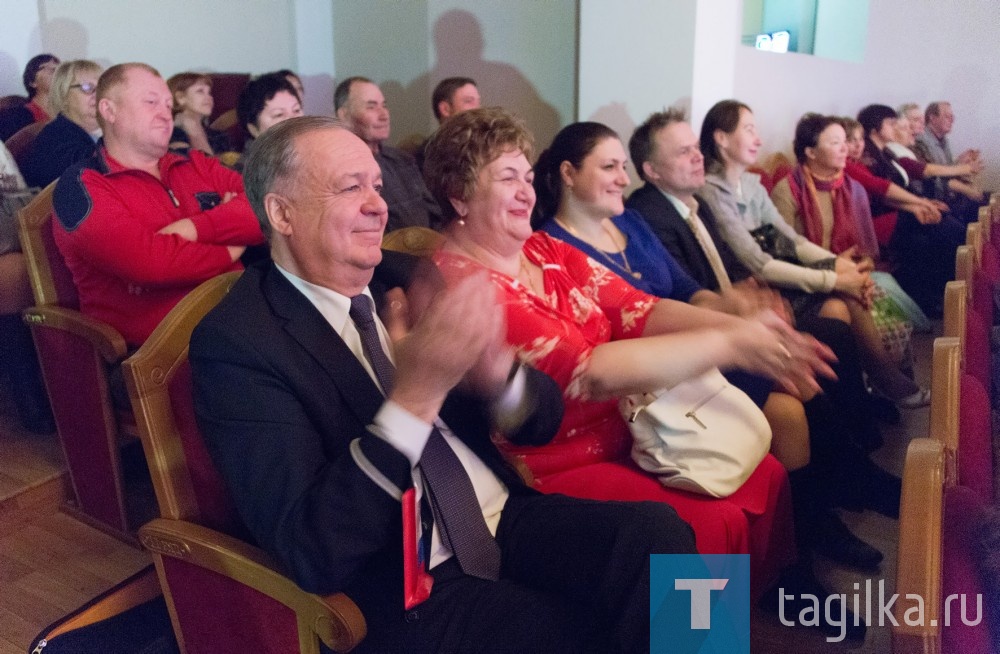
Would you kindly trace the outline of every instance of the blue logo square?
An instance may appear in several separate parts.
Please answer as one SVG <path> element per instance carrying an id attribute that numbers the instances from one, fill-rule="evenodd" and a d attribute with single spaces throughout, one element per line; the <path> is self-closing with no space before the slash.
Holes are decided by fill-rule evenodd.
<path id="1" fill-rule="evenodd" d="M 730 654 L 750 654 L 750 568 L 749 555 L 656 555 L 651 555 L 650 611 L 650 653 L 693 654 L 723 653 Z"/>

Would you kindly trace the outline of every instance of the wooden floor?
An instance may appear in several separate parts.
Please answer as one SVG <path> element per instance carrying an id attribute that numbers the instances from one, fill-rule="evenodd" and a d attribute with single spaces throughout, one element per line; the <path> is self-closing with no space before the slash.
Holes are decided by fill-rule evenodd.
<path id="1" fill-rule="evenodd" d="M 9 401 L 0 390 L 0 654 L 23 654 L 34 637 L 46 626 L 151 563 L 147 554 L 76 520 L 57 510 L 68 489 L 57 437 L 27 434 L 17 427 Z M 844 643 L 830 643 L 812 629 L 783 627 L 775 616 L 755 610 L 752 623 L 752 651 L 770 654 L 800 654 L 850 651 L 877 654 L 891 652 L 889 627 L 870 626 L 865 642 L 855 646 Z M 818 576 L 834 592 L 852 594 L 855 582 L 863 589 L 865 578 L 885 579 L 890 594 L 895 583 L 897 522 L 871 512 L 856 514 L 843 512 L 843 518 L 857 535 L 881 550 L 885 556 L 880 574 L 873 576 L 859 574 L 819 558 L 816 564 Z M 872 456 L 888 470 L 900 475 L 909 439 L 927 434 L 928 409 L 906 412 L 900 425 L 883 429 L 887 444 Z M 929 385 L 932 335 L 915 336 L 917 381 Z"/>
<path id="2" fill-rule="evenodd" d="M 871 511 L 860 513 L 840 511 L 840 515 L 853 533 L 881 551 L 884 557 L 879 574 L 864 574 L 817 557 L 815 569 L 820 580 L 831 592 L 848 595 L 848 606 L 853 605 L 854 583 L 862 591 L 860 603 L 863 614 L 865 579 L 871 579 L 873 588 L 877 588 L 879 580 L 885 580 L 886 595 L 891 595 L 895 588 L 898 535 L 898 522 Z M 777 616 L 755 610 L 752 621 L 752 652 L 770 654 L 804 654 L 847 651 L 868 654 L 887 654 L 892 651 L 889 625 L 869 625 L 864 643 L 830 642 L 815 630 L 800 627 L 792 628 L 781 625 Z M 928 435 L 929 407 L 902 413 L 902 420 L 898 425 L 881 427 L 885 442 L 882 448 L 872 454 L 872 459 L 888 471 L 901 476 L 907 447 L 911 439 Z M 914 334 L 915 377 L 922 386 L 930 386 L 933 339 L 941 333 L 941 322 L 936 321 L 933 334 Z M 877 594 L 871 609 L 873 618 L 878 613 Z"/>
<path id="3" fill-rule="evenodd" d="M 22 431 L 17 425 L 9 400 L 0 394 L 0 654 L 24 654 L 33 640 L 45 627 L 151 563 L 150 556 L 57 510 L 67 496 L 67 481 L 58 440 L 55 435 L 40 436 Z"/>

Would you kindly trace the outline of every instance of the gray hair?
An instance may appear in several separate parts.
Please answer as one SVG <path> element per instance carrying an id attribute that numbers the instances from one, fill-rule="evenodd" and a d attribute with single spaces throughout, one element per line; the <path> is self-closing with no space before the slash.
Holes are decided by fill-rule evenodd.
<path id="1" fill-rule="evenodd" d="M 304 116 L 289 119 L 271 127 L 254 140 L 248 150 L 243 173 L 244 185 L 247 198 L 257 217 L 264 235 L 270 240 L 272 232 L 264 203 L 265 196 L 269 193 L 287 189 L 298 172 L 299 162 L 295 142 L 299 137 L 309 133 L 335 128 L 343 128 L 342 123 L 335 118 L 324 116 Z"/>
<path id="2" fill-rule="evenodd" d="M 335 89 L 334 96 L 334 112 L 347 105 L 350 99 L 350 95 L 353 84 L 358 83 L 364 83 L 375 84 L 372 80 L 363 76 L 353 76 L 345 79 L 339 83 Z"/>
<path id="3" fill-rule="evenodd" d="M 929 123 L 931 119 L 939 116 L 942 111 L 944 106 L 952 104 L 948 101 L 935 101 L 930 103 L 929 103 L 925 110 L 925 121 Z"/>
<path id="4" fill-rule="evenodd" d="M 921 108 L 920 105 L 914 102 L 909 102 L 903 104 L 899 106 L 897 110 L 897 114 L 899 118 L 907 118 L 906 114 L 912 110 L 920 111 Z"/>
<path id="5" fill-rule="evenodd" d="M 67 107 L 67 100 L 76 75 L 80 73 L 92 72 L 99 77 L 103 71 L 102 67 L 95 62 L 88 60 L 74 60 L 61 63 L 54 73 L 50 90 L 50 105 L 60 113 L 64 113 Z"/>

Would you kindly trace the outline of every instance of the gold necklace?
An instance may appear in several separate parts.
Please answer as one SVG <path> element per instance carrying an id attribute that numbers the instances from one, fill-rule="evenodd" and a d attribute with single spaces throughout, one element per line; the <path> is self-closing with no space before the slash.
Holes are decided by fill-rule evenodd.
<path id="1" fill-rule="evenodd" d="M 625 251 L 627 246 L 627 242 L 620 246 L 614 235 L 602 221 L 601 225 L 603 230 L 613 244 L 620 249 L 616 253 L 622 257 L 622 263 L 618 263 L 610 254 L 605 251 L 581 236 L 573 226 L 564 222 L 559 218 L 555 218 L 555 222 L 577 238 L 589 244 L 608 261 L 611 263 L 614 268 L 621 269 L 636 279 L 642 279 L 642 274 L 638 271 L 633 271 L 630 265 Z"/>
<path id="2" fill-rule="evenodd" d="M 521 275 L 527 283 L 527 285 L 534 294 L 543 300 L 547 300 L 547 297 L 544 291 L 544 272 L 543 275 L 543 287 L 540 292 L 536 286 L 528 264 L 527 257 L 522 251 L 519 255 L 519 260 Z"/>
<path id="3" fill-rule="evenodd" d="M 494 270 L 503 274 L 517 281 L 522 286 L 527 286 L 528 289 L 547 304 L 549 304 L 548 298 L 544 291 L 544 272 L 543 270 L 542 288 L 540 291 L 536 286 L 533 276 L 529 267 L 526 255 L 521 250 L 518 254 L 519 264 L 519 270 L 517 274 L 512 276 L 498 269 L 490 268 L 480 261 L 480 259 L 472 254 L 464 245 L 453 239 L 448 242 L 452 248 L 461 252 L 461 255 L 476 262 L 489 270 Z"/>

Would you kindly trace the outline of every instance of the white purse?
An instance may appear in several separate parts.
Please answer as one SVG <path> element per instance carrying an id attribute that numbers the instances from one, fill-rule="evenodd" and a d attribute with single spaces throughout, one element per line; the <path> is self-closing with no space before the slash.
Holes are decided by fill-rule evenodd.
<path id="1" fill-rule="evenodd" d="M 770 450 L 771 429 L 762 411 L 744 392 L 730 384 L 716 367 L 699 376 L 657 393 L 623 398 L 619 406 L 633 436 L 632 458 L 643 469 L 657 476 L 663 485 L 720 498 L 732 494 L 745 482 Z"/>

